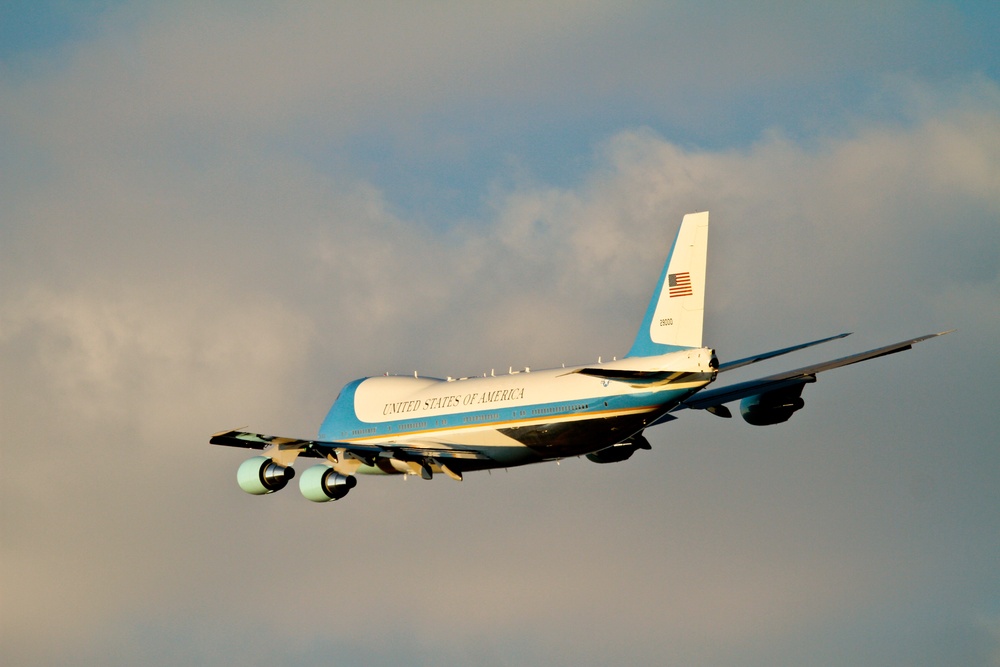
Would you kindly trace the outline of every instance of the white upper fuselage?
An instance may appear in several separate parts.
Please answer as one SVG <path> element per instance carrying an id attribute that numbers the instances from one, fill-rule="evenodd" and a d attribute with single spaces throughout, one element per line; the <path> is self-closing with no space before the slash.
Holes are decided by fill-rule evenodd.
<path id="1" fill-rule="evenodd" d="M 715 378 L 712 349 L 697 348 L 648 357 L 630 358 L 592 365 L 447 380 L 404 376 L 385 376 L 362 379 L 346 385 L 320 429 L 319 439 L 358 443 L 395 443 L 485 452 L 492 460 L 478 462 L 470 468 L 503 467 L 594 452 L 627 439 Z M 678 376 L 656 382 L 621 378 L 665 372 Z"/>

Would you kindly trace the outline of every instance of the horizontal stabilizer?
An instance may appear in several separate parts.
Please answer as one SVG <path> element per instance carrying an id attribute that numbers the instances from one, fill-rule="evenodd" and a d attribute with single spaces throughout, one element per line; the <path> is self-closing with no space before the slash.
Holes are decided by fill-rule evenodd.
<path id="1" fill-rule="evenodd" d="M 615 370 L 595 368 L 582 368 L 571 373 L 575 373 L 628 384 L 636 388 L 646 388 L 666 385 L 673 382 L 678 382 L 698 373 L 686 371 L 648 371 L 626 370 Z"/>

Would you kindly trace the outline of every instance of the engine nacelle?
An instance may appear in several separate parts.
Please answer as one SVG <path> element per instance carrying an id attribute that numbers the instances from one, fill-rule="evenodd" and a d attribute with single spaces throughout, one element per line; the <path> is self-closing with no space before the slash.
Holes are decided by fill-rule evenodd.
<path id="1" fill-rule="evenodd" d="M 804 400 L 800 397 L 805 384 L 797 384 L 792 386 L 744 398 L 740 404 L 740 411 L 743 418 L 747 423 L 754 425 L 772 425 L 787 421 L 794 412 L 804 407 Z"/>
<path id="2" fill-rule="evenodd" d="M 245 461 L 239 466 L 237 474 L 237 481 L 242 490 L 253 495 L 262 495 L 275 492 L 285 487 L 290 480 L 294 478 L 295 474 L 294 469 L 290 467 L 283 467 L 273 462 L 269 457 L 257 456 Z"/>
<path id="3" fill-rule="evenodd" d="M 639 434 L 626 441 L 586 455 L 587 459 L 593 462 L 603 464 L 623 461 L 629 459 L 638 449 L 651 449 L 650 445 L 643 435 Z"/>
<path id="4" fill-rule="evenodd" d="M 300 491 L 304 497 L 313 502 L 326 502 L 343 498 L 357 483 L 356 477 L 342 475 L 330 467 L 322 464 L 310 467 L 302 475 L 299 482 Z"/>

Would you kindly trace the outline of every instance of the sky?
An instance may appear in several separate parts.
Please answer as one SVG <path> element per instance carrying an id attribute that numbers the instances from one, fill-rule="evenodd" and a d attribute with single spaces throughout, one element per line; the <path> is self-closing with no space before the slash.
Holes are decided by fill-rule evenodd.
<path id="1" fill-rule="evenodd" d="M 5 2 L 0 14 L 0 659 L 4 665 L 487 665 L 1000 666 L 1000 354 L 1000 10 L 988 2 L 781 3 L 683 2 L 142 3 Z M 895 355 L 823 374 L 789 423 L 763 428 L 695 412 L 646 432 L 653 448 L 615 465 L 575 459 L 450 481 L 367 477 L 339 503 L 312 505 L 292 489 L 266 497 L 248 497 L 234 481 L 245 452 L 208 446 L 211 433 L 245 425 L 262 432 L 311 438 L 344 382 L 385 372 L 464 377 L 499 368 L 583 363 L 627 352 L 683 213 L 711 211 L 705 340 L 724 361 L 847 331 L 850 337 L 720 378 L 736 381 L 955 327 L 956 332 Z"/>

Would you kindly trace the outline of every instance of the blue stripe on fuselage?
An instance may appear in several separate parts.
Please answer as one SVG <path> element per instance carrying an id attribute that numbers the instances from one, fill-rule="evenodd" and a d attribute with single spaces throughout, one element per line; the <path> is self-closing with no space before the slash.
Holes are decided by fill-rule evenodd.
<path id="1" fill-rule="evenodd" d="M 319 439 L 329 441 L 364 441 L 376 438 L 413 436 L 483 427 L 498 429 L 507 428 L 533 423 L 546 423 L 571 420 L 583 417 L 593 419 L 612 418 L 627 414 L 661 412 L 667 407 L 671 407 L 694 392 L 692 389 L 664 390 L 631 394 L 617 394 L 587 399 L 554 402 L 435 415 L 382 422 L 366 422 L 358 419 L 354 406 L 356 391 L 366 377 L 347 384 L 333 404 L 319 430 Z"/>

